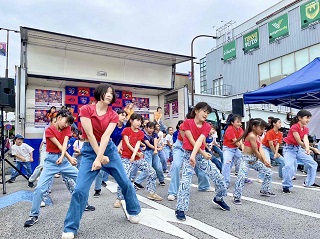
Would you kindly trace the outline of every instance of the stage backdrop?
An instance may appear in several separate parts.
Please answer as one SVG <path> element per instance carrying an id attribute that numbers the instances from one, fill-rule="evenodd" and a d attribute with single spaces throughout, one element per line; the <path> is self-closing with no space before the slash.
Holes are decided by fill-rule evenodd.
<path id="1" fill-rule="evenodd" d="M 94 88 L 79 87 L 67 86 L 66 91 L 65 104 L 70 106 L 74 109 L 75 122 L 79 127 L 81 126 L 79 120 L 78 115 L 80 111 L 79 109 L 84 105 L 91 103 L 95 103 L 94 94 Z M 135 112 L 141 114 L 145 118 L 149 118 L 149 113 L 150 107 L 149 102 L 149 98 L 144 98 L 132 97 L 132 92 L 124 91 L 116 91 L 116 102 L 112 106 L 113 110 L 117 111 L 124 108 L 128 104 L 132 102 L 134 104 L 134 108 Z"/>

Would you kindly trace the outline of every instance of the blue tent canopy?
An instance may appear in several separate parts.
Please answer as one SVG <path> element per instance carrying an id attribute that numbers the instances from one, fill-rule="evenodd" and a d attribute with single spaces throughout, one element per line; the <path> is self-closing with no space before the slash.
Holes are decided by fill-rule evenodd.
<path id="1" fill-rule="evenodd" d="M 307 107 L 309 108 L 314 107 L 320 106 L 320 58 L 318 57 L 301 69 L 277 82 L 263 88 L 259 89 L 255 91 L 245 93 L 243 97 L 245 104 L 266 104 L 281 105 L 290 107 L 300 109 Z"/>

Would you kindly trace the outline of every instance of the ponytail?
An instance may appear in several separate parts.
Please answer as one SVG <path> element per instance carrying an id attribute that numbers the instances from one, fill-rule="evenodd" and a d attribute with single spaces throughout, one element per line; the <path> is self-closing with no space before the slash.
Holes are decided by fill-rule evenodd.
<path id="1" fill-rule="evenodd" d="M 246 138 L 250 132 L 251 133 L 253 130 L 253 126 L 257 127 L 259 126 L 263 128 L 267 128 L 268 126 L 267 121 L 266 123 L 263 119 L 259 118 L 254 118 L 250 119 L 247 123 L 247 126 L 245 131 L 243 135 L 236 141 L 236 143 L 241 141 L 241 140 Z"/>

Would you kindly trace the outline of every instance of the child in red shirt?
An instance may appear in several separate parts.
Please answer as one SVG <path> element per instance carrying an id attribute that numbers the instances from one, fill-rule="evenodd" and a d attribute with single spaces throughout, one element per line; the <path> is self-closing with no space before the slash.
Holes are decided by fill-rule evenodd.
<path id="1" fill-rule="evenodd" d="M 306 178 L 304 184 L 305 187 L 319 187 L 319 185 L 315 183 L 316 174 L 318 165 L 313 159 L 310 155 L 310 147 L 308 137 L 309 130 L 306 126 L 309 122 L 312 115 L 309 111 L 305 110 L 300 110 L 295 117 L 291 121 L 292 125 L 286 138 L 284 138 L 285 145 L 283 149 L 284 161 L 285 165 L 282 172 L 283 174 L 282 187 L 283 185 L 283 193 L 290 194 L 290 190 L 293 186 L 292 179 L 295 173 L 295 165 L 297 165 L 297 158 L 304 163 L 308 170 Z"/>
<path id="2" fill-rule="evenodd" d="M 80 222 L 87 198 L 88 200 L 90 186 L 101 169 L 113 176 L 121 188 L 126 202 L 126 209 L 129 215 L 128 219 L 133 223 L 139 223 L 139 214 L 141 210 L 136 194 L 131 182 L 127 176 L 120 158 L 117 148 L 110 138 L 118 122 L 119 118 L 118 114 L 109 106 L 115 102 L 116 96 L 114 88 L 110 84 L 102 83 L 95 88 L 94 97 L 97 103 L 81 107 L 80 112 L 80 119 L 82 127 L 84 142 L 81 152 L 83 157 L 79 171 L 78 182 L 72 196 L 69 208 L 64 223 L 64 232 L 61 238 L 73 238 L 79 228 Z"/>
<path id="3" fill-rule="evenodd" d="M 47 128 L 45 132 L 46 140 L 47 145 L 46 150 L 48 154 L 45 160 L 45 163 L 36 188 L 35 189 L 33 198 L 32 207 L 29 219 L 25 222 L 24 226 L 29 227 L 33 226 L 38 220 L 42 198 L 43 198 L 43 194 L 47 191 L 49 182 L 50 182 L 55 174 L 61 172 L 67 177 L 72 179 L 75 183 L 77 179 L 78 171 L 76 167 L 74 167 L 77 163 L 76 159 L 71 157 L 67 152 L 67 146 L 68 140 L 71 135 L 71 127 L 69 126 L 73 124 L 74 119 L 70 113 L 66 111 L 60 111 L 57 115 L 56 123 Z"/>
<path id="4" fill-rule="evenodd" d="M 143 120 L 142 116 L 138 114 L 133 113 L 130 117 L 129 122 L 130 120 L 130 127 L 125 128 L 122 133 L 122 162 L 126 172 L 127 176 L 129 177 L 132 171 L 133 165 L 135 165 L 141 172 L 145 172 L 147 175 L 147 189 L 149 192 L 148 198 L 152 200 L 159 201 L 163 199 L 155 193 L 156 189 L 156 175 L 155 171 L 151 165 L 143 158 L 143 154 L 140 149 L 141 142 L 144 138 L 144 133 L 140 129 L 141 124 Z M 118 186 L 117 197 L 115 204 L 114 202 L 114 207 L 117 208 L 121 207 L 121 200 L 123 200 L 123 196 L 121 192 L 121 188 Z"/>
<path id="5" fill-rule="evenodd" d="M 230 207 L 223 201 L 223 197 L 227 196 L 227 189 L 226 189 L 223 177 L 215 165 L 211 161 L 211 154 L 206 152 L 205 151 L 205 140 L 211 130 L 211 126 L 205 121 L 210 113 L 212 112 L 212 108 L 205 102 L 200 102 L 195 106 L 190 115 L 190 119 L 186 119 L 180 127 L 180 130 L 184 131 L 185 135 L 183 138 L 183 146 L 184 152 L 182 177 L 180 183 L 179 190 L 177 194 L 177 202 L 175 214 L 177 219 L 182 221 L 186 220 L 185 213 L 188 209 L 189 203 L 191 182 L 193 174 L 193 167 L 196 167 L 201 170 L 215 183 L 216 195 L 213 199 L 213 203 L 219 205 L 222 210 L 230 210 Z"/>

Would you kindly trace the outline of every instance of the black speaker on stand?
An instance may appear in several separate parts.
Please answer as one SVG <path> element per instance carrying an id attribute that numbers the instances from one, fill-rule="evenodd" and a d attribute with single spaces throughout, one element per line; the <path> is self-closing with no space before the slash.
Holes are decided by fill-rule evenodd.
<path id="1" fill-rule="evenodd" d="M 244 117 L 244 103 L 243 98 L 238 98 L 236 99 L 232 99 L 232 113 L 234 114 L 241 115 L 239 116 Z"/>

